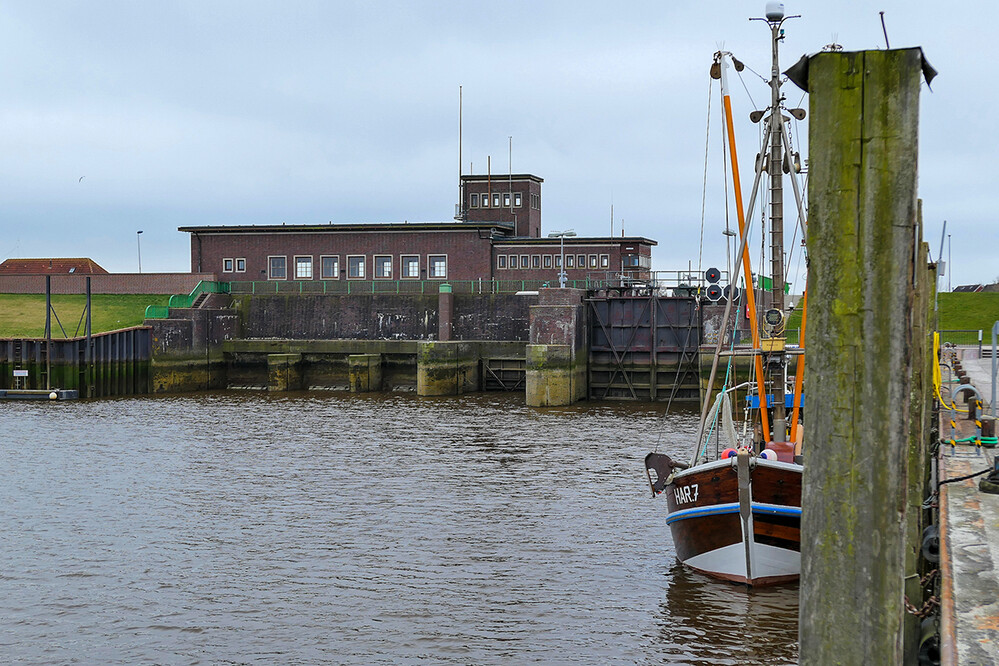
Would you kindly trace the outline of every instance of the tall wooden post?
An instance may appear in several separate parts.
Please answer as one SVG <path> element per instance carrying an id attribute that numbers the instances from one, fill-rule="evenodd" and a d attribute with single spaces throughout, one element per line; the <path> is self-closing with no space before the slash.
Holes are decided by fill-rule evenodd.
<path id="1" fill-rule="evenodd" d="M 920 49 L 817 54 L 809 61 L 808 88 L 810 95 L 809 321 L 806 343 L 810 373 L 805 418 L 806 463 L 803 492 L 800 664 L 896 664 L 902 661 L 904 553 L 908 443 L 915 241 L 918 108 L 921 55 Z"/>

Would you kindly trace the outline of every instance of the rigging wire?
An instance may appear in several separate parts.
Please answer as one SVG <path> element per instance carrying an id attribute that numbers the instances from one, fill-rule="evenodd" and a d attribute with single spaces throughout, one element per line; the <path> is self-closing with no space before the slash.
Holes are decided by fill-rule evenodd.
<path id="1" fill-rule="evenodd" d="M 706 121 L 705 140 L 704 174 L 702 188 L 702 208 L 698 271 L 701 272 L 701 256 L 703 248 L 703 238 L 706 202 L 707 176 L 711 125 L 710 121 L 712 88 L 711 81 L 709 78 Z M 673 386 L 665 408 L 660 416 L 656 427 L 657 439 L 653 451 L 657 453 L 662 440 L 664 423 L 675 397 L 679 391 L 679 384 L 681 376 L 681 369 L 679 366 L 675 374 Z M 686 349 L 693 327 L 693 318 L 691 318 L 688 325 L 687 336 L 684 346 Z M 728 204 L 726 191 L 726 228 L 728 228 Z M 686 370 L 682 373 L 686 377 Z M 655 294 L 651 297 L 655 300 Z M 724 122 L 722 125 L 724 133 Z"/>
<path id="2" fill-rule="evenodd" d="M 710 127 L 712 88 L 712 79 L 708 78 L 708 98 L 706 118 L 707 122 L 705 141 L 705 150 L 702 189 L 702 199 L 698 261 L 698 277 L 702 276 L 702 267 L 703 245 L 705 222 L 706 196 L 710 137 Z M 701 285 L 701 280 L 699 279 L 697 293 L 700 297 Z"/>

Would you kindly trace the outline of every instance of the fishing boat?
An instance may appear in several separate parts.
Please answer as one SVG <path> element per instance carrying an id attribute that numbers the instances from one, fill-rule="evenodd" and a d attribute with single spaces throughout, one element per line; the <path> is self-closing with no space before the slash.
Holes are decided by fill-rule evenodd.
<path id="1" fill-rule="evenodd" d="M 712 577 L 753 586 L 795 581 L 800 575 L 800 532 L 803 459 L 801 415 L 804 364 L 803 345 L 787 346 L 784 328 L 787 311 L 785 296 L 783 181 L 787 173 L 792 184 L 803 238 L 806 216 L 797 177 L 801 159 L 792 150 L 788 123 L 805 118 L 804 109 L 785 108 L 777 50 L 783 39 L 785 17 L 782 3 L 769 2 L 764 20 L 770 28 L 772 46 L 771 95 L 769 107 L 749 114 L 753 123 L 764 122 L 762 146 L 755 162 L 755 177 L 747 208 L 743 207 L 728 78 L 730 66 L 741 72 L 744 65 L 728 52 L 716 52 L 711 69 L 712 77 L 720 80 L 740 240 L 730 285 L 737 285 L 740 273 L 752 275 L 747 245 L 755 202 L 764 182 L 769 199 L 769 224 L 771 289 L 757 296 L 748 279 L 744 293 L 752 337 L 752 348 L 734 348 L 732 327 L 733 298 L 728 298 L 717 339 L 697 433 L 689 460 L 676 460 L 665 453 L 651 452 L 646 458 L 646 469 L 653 497 L 665 495 L 667 506 L 665 522 L 670 528 L 677 557 L 687 566 Z M 753 374 L 751 380 L 713 392 L 721 359 L 745 356 L 752 358 Z M 732 407 L 736 395 L 745 400 L 752 428 L 745 423 L 740 435 L 733 422 Z M 794 377 L 788 376 L 793 359 Z"/>

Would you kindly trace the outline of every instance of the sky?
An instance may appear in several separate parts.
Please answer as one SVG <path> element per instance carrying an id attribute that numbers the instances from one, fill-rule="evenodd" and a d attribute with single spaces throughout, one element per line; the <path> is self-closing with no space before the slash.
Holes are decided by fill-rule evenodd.
<path id="1" fill-rule="evenodd" d="M 725 200 L 717 92 L 707 76 L 713 53 L 723 47 L 749 66 L 732 85 L 744 181 L 756 151 L 759 127 L 746 119 L 769 95 L 762 77 L 770 66 L 766 24 L 747 20 L 763 14 L 765 2 L 476 2 L 132 1 L 0 2 L 0 257 L 89 256 L 112 272 L 136 272 L 140 258 L 143 272 L 181 272 L 190 270 L 189 236 L 176 228 L 199 225 L 450 221 L 458 196 L 458 86 L 463 96 L 462 172 L 498 173 L 530 173 L 543 177 L 542 233 L 573 228 L 579 235 L 606 235 L 620 232 L 655 239 L 654 270 L 725 267 Z M 932 256 L 937 259 L 945 219 L 952 267 L 940 288 L 999 279 L 995 116 L 996 74 L 988 56 L 999 20 L 997 4 L 908 1 L 844 2 L 785 2 L 786 13 L 803 15 L 786 23 L 781 69 L 835 41 L 847 50 L 886 48 L 878 11 L 883 11 L 891 47 L 920 46 L 940 75 L 921 93 L 919 189 Z M 788 104 L 808 107 L 801 90 L 787 83 Z M 792 254 L 788 271 L 800 280 L 801 260 Z"/>

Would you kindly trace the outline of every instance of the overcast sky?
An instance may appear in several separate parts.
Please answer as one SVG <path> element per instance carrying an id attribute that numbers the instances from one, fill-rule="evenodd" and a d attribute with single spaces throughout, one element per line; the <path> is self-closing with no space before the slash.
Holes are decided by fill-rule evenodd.
<path id="1" fill-rule="evenodd" d="M 490 155 L 494 174 L 508 171 L 511 135 L 513 170 L 544 177 L 543 232 L 572 228 L 584 235 L 607 235 L 613 202 L 616 231 L 658 239 L 654 269 L 670 270 L 698 264 L 710 62 L 721 45 L 764 75 L 769 65 L 766 25 L 747 20 L 763 14 L 765 2 L 376 2 L 150 2 L 91 0 L 84 2 L 4 2 L 0 11 L 0 257 L 90 256 L 113 272 L 137 270 L 136 230 L 141 230 L 142 267 L 145 272 L 190 270 L 189 236 L 176 230 L 187 225 L 450 220 L 454 213 L 458 164 L 458 86 L 464 89 L 464 171 L 484 172 Z M 952 238 L 953 286 L 999 277 L 995 112 L 996 70 L 991 55 L 999 13 L 992 2 L 885 2 L 786 2 L 787 13 L 804 15 L 788 23 L 781 68 L 835 40 L 849 50 L 885 47 L 878 11 L 883 10 L 892 47 L 921 45 L 940 75 L 921 97 L 920 195 L 934 257 L 945 218 Z M 714 98 L 702 266 L 725 264 L 718 103 Z M 733 90 L 743 162 L 755 155 L 758 127 L 743 119 L 768 97 L 763 79 L 747 70 Z M 796 105 L 802 93 L 788 83 L 788 101 Z"/>

